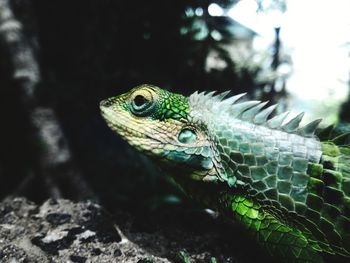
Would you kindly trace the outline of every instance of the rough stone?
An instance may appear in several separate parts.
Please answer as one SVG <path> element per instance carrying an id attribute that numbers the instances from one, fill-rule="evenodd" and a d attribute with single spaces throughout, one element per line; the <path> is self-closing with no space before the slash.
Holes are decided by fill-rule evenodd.
<path id="1" fill-rule="evenodd" d="M 7 263 L 96 263 L 124 263 L 147 262 L 158 263 L 178 262 L 178 253 L 185 253 L 192 263 L 198 262 L 202 263 L 209 262 L 211 257 L 217 258 L 218 262 L 238 262 L 236 256 L 241 257 L 240 262 L 250 262 L 251 249 L 244 252 L 241 245 L 247 242 L 243 247 L 251 247 L 251 240 L 238 239 L 234 237 L 243 237 L 238 230 L 232 229 L 226 224 L 203 210 L 196 212 L 192 210 L 176 210 L 164 211 L 151 217 L 134 217 L 125 212 L 116 212 L 112 215 L 99 205 L 90 201 L 82 202 L 74 202 L 62 199 L 49 199 L 41 205 L 37 205 L 24 198 L 8 198 L 0 203 L 0 263 Z M 153 231 L 144 231 L 134 227 L 142 223 L 146 225 Z"/>
<path id="2" fill-rule="evenodd" d="M 5 263 L 16 262 L 20 263 L 63 262 L 73 263 L 114 262 L 135 262 L 146 257 L 157 262 L 169 262 L 167 259 L 157 258 L 151 255 L 128 240 L 121 241 L 121 237 L 116 227 L 112 217 L 100 206 L 91 202 L 82 202 L 74 203 L 70 201 L 61 199 L 57 200 L 50 199 L 40 206 L 28 201 L 23 198 L 15 198 L 13 199 L 7 199 L 0 204 L 0 262 Z M 128 258 L 122 258 L 122 251 L 128 251 Z M 116 251 L 120 252 L 118 260 Z"/>

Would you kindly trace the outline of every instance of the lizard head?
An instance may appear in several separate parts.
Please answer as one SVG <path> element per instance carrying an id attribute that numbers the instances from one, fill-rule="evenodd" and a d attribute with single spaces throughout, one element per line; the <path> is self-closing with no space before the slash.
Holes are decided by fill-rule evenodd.
<path id="1" fill-rule="evenodd" d="M 150 85 L 141 85 L 124 94 L 104 100 L 100 103 L 101 112 L 109 127 L 117 133 L 131 145 L 138 150 L 157 160 L 167 167 L 173 167 L 186 168 L 185 170 L 190 171 L 191 177 L 200 179 L 213 169 L 214 164 L 210 141 L 204 130 L 199 126 L 192 123 L 189 113 L 190 109 L 188 98 Z"/>

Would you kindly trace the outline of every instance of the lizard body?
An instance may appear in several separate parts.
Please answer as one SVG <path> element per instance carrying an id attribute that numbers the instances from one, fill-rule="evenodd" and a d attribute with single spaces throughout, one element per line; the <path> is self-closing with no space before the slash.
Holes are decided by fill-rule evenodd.
<path id="1" fill-rule="evenodd" d="M 302 113 L 284 124 L 287 114 L 282 114 L 269 118 L 276 105 L 264 108 L 266 104 L 259 101 L 241 101 L 242 94 L 226 98 L 227 93 L 195 93 L 188 97 L 172 93 L 150 85 L 141 85 L 124 94 L 102 101 L 100 105 L 101 111 L 108 125 L 138 150 L 150 156 L 158 165 L 169 173 L 186 193 L 211 208 L 221 212 L 245 228 L 272 257 L 288 262 L 320 262 L 336 260 L 345 261 L 350 259 L 350 149 L 341 139 L 320 141 L 314 134 L 320 119 L 312 122 L 302 128 L 298 127 L 303 115 Z"/>

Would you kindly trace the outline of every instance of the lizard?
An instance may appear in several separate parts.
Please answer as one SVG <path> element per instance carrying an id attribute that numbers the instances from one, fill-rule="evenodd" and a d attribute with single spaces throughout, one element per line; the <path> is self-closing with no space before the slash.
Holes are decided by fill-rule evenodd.
<path id="1" fill-rule="evenodd" d="M 166 173 L 170 175 L 184 192 L 207 207 L 217 211 L 244 228 L 246 233 L 252 237 L 274 260 L 286 262 L 340 262 L 350 260 L 350 147 L 347 140 L 349 133 L 331 139 L 320 140 L 315 134 L 322 119 L 318 119 L 300 127 L 304 112 L 287 121 L 288 111 L 271 117 L 277 105 L 267 106 L 267 102 L 243 99 L 245 93 L 228 97 L 229 92 L 196 92 L 187 97 L 144 83 L 123 94 L 100 101 L 100 110 L 108 126 L 137 150 L 147 155 Z"/>

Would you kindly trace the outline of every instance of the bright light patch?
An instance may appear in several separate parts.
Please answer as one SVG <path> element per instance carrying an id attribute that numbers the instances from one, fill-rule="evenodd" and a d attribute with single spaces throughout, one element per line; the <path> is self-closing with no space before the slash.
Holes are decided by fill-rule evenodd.
<path id="1" fill-rule="evenodd" d="M 288 9 L 284 18 L 284 23 L 281 32 L 281 38 L 283 45 L 293 51 L 291 54 L 293 66 L 293 73 L 287 81 L 287 89 L 292 96 L 291 107 L 300 109 L 308 112 L 313 111 L 315 116 L 310 117 L 325 117 L 327 122 L 332 122 L 341 103 L 347 99 L 350 64 L 349 51 L 345 44 L 350 42 L 350 17 L 348 13 L 350 9 L 350 1 L 346 0 L 336 0 L 331 3 L 316 0 L 302 1 L 294 1 L 288 1 Z"/>
<path id="2" fill-rule="evenodd" d="M 334 0 L 331 4 L 327 1 L 311 0 L 287 0 L 287 8 L 284 14 L 278 9 L 269 8 L 271 0 L 262 0 L 263 12 L 257 12 L 257 5 L 255 0 L 241 0 L 226 13 L 236 21 L 253 30 L 260 35 L 253 40 L 254 47 L 257 52 L 264 52 L 272 49 L 276 37 L 274 29 L 280 26 L 281 54 L 288 54 L 287 60 L 291 60 L 292 70 L 290 76 L 286 81 L 286 87 L 291 96 L 289 107 L 301 111 L 314 112 L 305 116 L 313 118 L 323 117 L 328 118 L 328 122 L 333 121 L 340 104 L 348 98 L 350 62 L 349 54 L 350 32 L 350 18 L 349 14 L 350 6 L 350 0 Z M 280 67 L 278 71 L 284 71 Z"/>
<path id="3" fill-rule="evenodd" d="M 266 29 L 267 23 L 267 22 L 263 20 L 261 16 L 258 16 L 257 12 L 258 6 L 255 0 L 243 0 L 245 1 L 240 1 L 236 4 L 229 10 L 228 9 L 227 15 L 236 21 L 249 28 L 253 30 L 263 36 L 266 36 L 268 33 Z"/>
<path id="4" fill-rule="evenodd" d="M 185 11 L 186 16 L 189 17 L 193 17 L 194 15 L 194 10 L 191 8 L 187 8 Z"/>
<path id="5" fill-rule="evenodd" d="M 214 30 L 210 33 L 211 36 L 214 40 L 218 41 L 222 40 L 223 37 L 222 37 L 221 33 L 216 30 Z"/>
<path id="6" fill-rule="evenodd" d="M 224 14 L 224 10 L 217 4 L 215 3 L 213 3 L 209 5 L 208 10 L 209 15 L 214 16 L 222 16 Z"/>
<path id="7" fill-rule="evenodd" d="M 199 8 L 196 8 L 195 13 L 197 16 L 202 16 L 203 14 L 203 10 L 200 6 Z"/>

